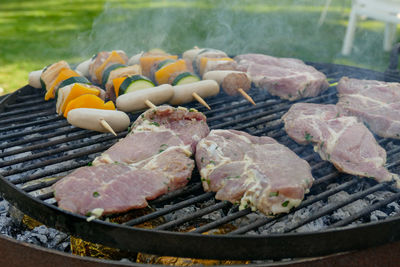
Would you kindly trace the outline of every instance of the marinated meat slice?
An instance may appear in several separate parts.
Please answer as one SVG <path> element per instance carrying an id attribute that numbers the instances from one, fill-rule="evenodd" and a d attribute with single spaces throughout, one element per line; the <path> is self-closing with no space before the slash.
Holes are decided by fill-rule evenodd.
<path id="1" fill-rule="evenodd" d="M 172 146 L 184 146 L 182 140 L 171 131 L 164 131 L 157 132 L 149 131 L 141 131 L 133 132 L 126 137 L 120 140 L 93 161 L 93 165 L 97 165 L 107 163 L 112 163 L 116 162 L 130 164 L 141 161 L 158 154 L 160 151 Z"/>
<path id="2" fill-rule="evenodd" d="M 131 134 L 135 133 L 138 131 L 158 131 L 169 130 L 176 134 L 181 139 L 185 145 L 190 145 L 193 154 L 195 151 L 196 145 L 198 141 L 208 135 L 209 131 L 209 128 L 206 122 L 206 117 L 200 112 L 194 109 L 188 109 L 181 107 L 176 108 L 166 105 L 148 110 L 141 115 L 132 125 L 132 129 Z"/>
<path id="3" fill-rule="evenodd" d="M 190 111 L 185 108 L 174 108 L 170 106 L 162 106 L 148 110 L 141 115 L 132 125 L 131 131 L 125 138 L 120 140 L 94 160 L 93 165 L 118 162 L 131 164 L 141 161 L 159 153 L 160 151 L 172 146 L 180 146 L 187 150 L 189 154 L 194 153 L 197 142 L 209 134 L 209 129 L 206 123 L 206 117 L 200 112 L 193 110 Z"/>
<path id="4" fill-rule="evenodd" d="M 231 73 L 226 76 L 221 84 L 221 86 L 228 95 L 235 95 L 239 94 L 238 88 L 239 89 L 240 88 L 246 91 L 250 90 L 251 86 L 251 81 L 247 74 L 244 72 L 233 72 Z"/>
<path id="5" fill-rule="evenodd" d="M 106 165 L 81 167 L 76 170 L 56 183 L 53 187 L 55 191 L 55 197 L 60 208 L 83 215 L 86 215 L 93 210 L 97 208 L 103 209 L 103 215 L 124 212 L 132 209 L 143 208 L 148 205 L 147 201 L 155 198 L 167 192 L 168 188 L 166 183 L 167 179 L 163 173 L 158 171 L 132 169 L 126 165 L 120 164 L 104 164 Z"/>
<path id="6" fill-rule="evenodd" d="M 250 207 L 254 210 L 259 210 L 268 215 L 287 212 L 293 207 L 298 206 L 312 185 L 313 179 L 309 164 L 283 145 L 268 137 L 260 137 L 252 136 L 246 133 L 234 130 L 212 130 L 209 135 L 197 144 L 196 163 L 200 172 L 204 190 L 217 192 L 215 197 L 220 200 L 227 200 L 233 203 L 240 203 L 240 209 Z"/>
<path id="7" fill-rule="evenodd" d="M 352 79 L 344 76 L 339 82 L 337 88 L 339 95 L 339 101 L 337 105 L 344 109 L 348 115 L 355 116 L 362 120 L 372 132 L 382 137 L 400 139 L 400 83 L 392 83 L 373 80 L 364 80 Z"/>
<path id="8" fill-rule="evenodd" d="M 172 191 L 185 186 L 190 180 L 192 172 L 194 168 L 194 160 L 190 159 L 191 154 L 188 150 L 183 147 L 177 147 L 165 148 L 165 147 L 159 150 L 163 152 L 160 152 L 142 163 L 136 164 L 136 168 L 160 172 L 168 179 L 166 183 L 168 191 Z M 161 150 L 166 149 L 163 151 Z M 144 164 L 141 166 L 139 165 Z"/>
<path id="9" fill-rule="evenodd" d="M 48 66 L 44 68 L 40 78 L 42 85 L 42 87 L 48 90 L 54 82 L 59 74 L 63 69 L 70 69 L 70 68 L 69 64 L 65 61 L 61 61 L 57 62 Z"/>
<path id="10" fill-rule="evenodd" d="M 326 77 L 323 73 L 318 71 L 314 67 L 307 65 L 302 60 L 291 58 L 278 58 L 261 54 L 243 54 L 235 57 L 235 59 L 238 63 L 238 69 L 242 71 L 246 71 L 251 77 L 255 85 L 267 91 L 272 95 L 278 96 L 283 99 L 294 100 L 307 97 L 313 97 L 318 95 L 329 87 Z"/>
<path id="11" fill-rule="evenodd" d="M 95 56 L 93 58 L 89 66 L 89 78 L 93 83 L 97 84 L 101 84 L 102 73 L 107 67 L 113 64 L 118 63 L 125 64 L 127 63 L 129 59 L 124 51 L 120 50 L 116 50 L 115 52 L 117 53 L 122 60 L 122 62 L 112 60 L 108 62 L 105 66 L 102 66 L 103 65 L 103 64 L 109 57 L 112 53 L 113 52 L 105 51 L 100 52 Z M 103 69 L 102 70 L 100 74 L 95 72 L 101 67 L 101 65 Z"/>
<path id="12" fill-rule="evenodd" d="M 165 193 L 185 186 L 190 179 L 194 166 L 194 160 L 190 158 L 193 151 L 191 147 L 196 145 L 198 140 L 206 136 L 209 132 L 205 116 L 194 110 L 190 111 L 184 108 L 175 108 L 168 106 L 163 106 L 152 109 L 142 114 L 132 126 L 132 132 L 118 142 L 93 161 L 94 166 L 81 168 L 68 175 L 54 185 L 55 195 L 60 207 L 64 209 L 83 214 L 96 208 L 104 209 L 103 214 L 117 213 L 147 206 L 147 200 L 153 199 Z M 195 137 L 188 136 L 194 134 Z"/>
<path id="13" fill-rule="evenodd" d="M 386 152 L 376 141 L 373 135 L 364 124 L 358 121 L 356 117 L 348 116 L 344 116 L 338 106 L 332 105 L 297 103 L 292 106 L 289 110 L 282 118 L 285 124 L 285 129 L 289 136 L 297 142 L 301 144 L 305 144 L 310 143 L 314 146 L 314 150 L 318 152 L 323 160 L 329 160 L 339 171 L 364 177 L 373 178 L 379 182 L 396 180 L 398 186 L 400 186 L 399 178 L 397 174 L 390 173 L 384 166 L 386 162 Z"/>

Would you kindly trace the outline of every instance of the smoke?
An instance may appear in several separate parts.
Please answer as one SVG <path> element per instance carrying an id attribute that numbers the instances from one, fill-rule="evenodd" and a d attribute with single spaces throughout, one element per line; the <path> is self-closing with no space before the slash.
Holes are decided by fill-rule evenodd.
<path id="1" fill-rule="evenodd" d="M 78 38 L 78 44 L 74 49 L 83 56 L 88 56 L 103 50 L 122 49 L 130 54 L 155 48 L 161 48 L 172 53 L 180 53 L 195 46 L 216 48 L 221 49 L 231 54 L 236 54 L 248 51 L 259 52 L 269 52 L 269 42 L 279 42 L 288 38 L 292 34 L 293 30 L 284 16 L 274 15 L 268 10 L 259 10 L 258 6 L 269 7 L 276 7 L 276 1 L 234 1 L 230 0 L 208 1 L 195 0 L 187 1 L 125 1 L 117 3 L 106 1 L 103 12 L 94 20 L 91 32 L 81 34 Z"/>
<path id="2" fill-rule="evenodd" d="M 221 49 L 231 55 L 250 52 L 267 54 L 282 57 L 294 57 L 310 61 L 340 63 L 355 65 L 365 64 L 370 68 L 377 64 L 377 59 L 382 60 L 382 47 L 376 48 L 377 40 L 381 40 L 382 36 L 375 31 L 369 31 L 356 38 L 354 53 L 351 57 L 344 58 L 339 55 L 346 27 L 349 9 L 345 8 L 346 0 L 331 5 L 330 9 L 322 26 L 318 25 L 324 1 L 316 0 L 287 0 L 283 1 L 261 0 L 157 0 L 144 1 L 136 0 L 123 0 L 118 2 L 110 1 L 105 3 L 103 11 L 94 21 L 91 31 L 80 34 L 73 49 L 76 54 L 86 58 L 100 51 L 106 50 L 121 49 L 131 55 L 154 48 L 160 48 L 170 53 L 180 54 L 194 46 Z"/>

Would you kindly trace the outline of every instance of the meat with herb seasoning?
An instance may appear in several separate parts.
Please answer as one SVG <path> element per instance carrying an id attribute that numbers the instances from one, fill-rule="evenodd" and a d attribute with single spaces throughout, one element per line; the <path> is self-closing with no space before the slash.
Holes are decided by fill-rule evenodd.
<path id="1" fill-rule="evenodd" d="M 238 70 L 245 71 L 250 75 L 253 82 L 256 86 L 267 91 L 272 95 L 278 96 L 283 99 L 287 99 L 292 101 L 303 98 L 316 96 L 329 87 L 326 77 L 323 73 L 317 70 L 313 67 L 305 64 L 302 60 L 291 58 L 279 58 L 261 54 L 242 54 L 244 55 L 239 55 L 234 58 L 238 63 Z"/>
<path id="2" fill-rule="evenodd" d="M 369 129 L 376 134 L 382 137 L 400 139 L 400 83 L 376 81 L 377 80 L 362 80 L 343 77 L 339 82 L 337 88 L 339 95 L 339 101 L 337 105 L 344 109 L 348 115 L 355 116 L 361 119 L 364 123 L 368 125 Z"/>
<path id="3" fill-rule="evenodd" d="M 123 212 L 133 209 L 147 207 L 147 200 L 155 198 L 165 193 L 185 186 L 190 179 L 194 166 L 194 161 L 191 156 L 198 141 L 209 133 L 205 115 L 195 110 L 188 110 L 184 108 L 175 108 L 168 106 L 162 106 L 148 110 L 139 117 L 132 126 L 131 132 L 124 138 L 119 141 L 92 162 L 94 166 L 81 167 L 54 184 L 55 195 L 60 208 L 83 214 L 94 209 L 102 209 L 104 214 Z"/>
<path id="4" fill-rule="evenodd" d="M 240 203 L 240 209 L 250 207 L 254 210 L 259 210 L 268 215 L 288 212 L 293 207 L 298 206 L 313 183 L 313 179 L 310 166 L 306 161 L 300 158 L 288 148 L 269 137 L 260 137 L 252 136 L 244 132 L 233 130 L 212 130 L 209 135 L 197 144 L 196 163 L 200 172 L 204 190 L 217 192 L 215 197 L 220 200 L 227 200 L 233 203 Z"/>
<path id="5" fill-rule="evenodd" d="M 339 171 L 359 176 L 373 178 L 379 182 L 396 180 L 398 187 L 400 184 L 398 174 L 391 173 L 384 167 L 386 162 L 386 152 L 376 141 L 373 135 L 364 124 L 358 121 L 356 117 L 350 116 L 345 116 L 339 107 L 335 105 L 331 105 L 304 103 L 295 103 L 282 118 L 285 124 L 285 129 L 288 135 L 297 142 L 301 144 L 312 144 L 323 160 L 330 161 Z"/>
<path id="6" fill-rule="evenodd" d="M 126 211 L 136 208 L 142 208 L 147 206 L 147 201 L 155 198 L 167 192 L 167 186 L 164 184 L 165 178 L 162 174 L 154 171 L 144 170 L 135 170 L 126 165 L 120 164 L 108 164 L 106 165 L 81 167 L 76 170 L 55 184 L 55 197 L 60 208 L 83 215 L 88 215 L 92 210 L 102 208 L 102 215 L 117 213 Z"/>

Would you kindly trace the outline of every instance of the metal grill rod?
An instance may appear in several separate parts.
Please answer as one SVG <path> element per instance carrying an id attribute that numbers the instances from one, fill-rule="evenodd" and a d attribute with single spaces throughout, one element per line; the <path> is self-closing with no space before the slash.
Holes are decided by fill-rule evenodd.
<path id="1" fill-rule="evenodd" d="M 48 139 L 61 135 L 60 131 L 54 131 L 48 134 L 44 134 L 40 136 L 33 137 L 29 139 L 23 139 L 11 142 L 8 142 L 3 145 L 0 145 L 0 150 L 3 149 L 10 148 L 18 146 L 25 144 L 32 143 L 40 141 L 43 142 L 47 142 L 47 138 Z M 66 126 L 67 128 L 68 129 L 63 129 L 64 127 L 61 128 L 61 132 L 64 133 L 67 131 L 69 134 L 74 132 L 83 131 L 79 128 L 70 126 Z M 0 156 L 5 154 L 3 152 Z"/>
<path id="2" fill-rule="evenodd" d="M 30 134 L 38 133 L 42 131 L 47 131 L 57 129 L 61 127 L 69 126 L 69 123 L 66 121 L 60 121 L 60 123 L 36 129 L 31 130 L 29 133 Z M 0 141 L 8 140 L 19 137 L 26 136 L 27 134 L 26 132 L 20 131 L 19 132 L 6 135 L 0 136 Z M 39 122 L 33 122 L 25 123 L 23 127 L 27 127 L 31 126 L 45 123 L 49 121 L 55 121 L 60 119 L 58 118 L 51 118 L 47 120 L 42 120 L 38 123 Z M 23 124 L 19 125 L 14 126 L 16 127 L 7 127 L 6 131 L 22 128 L 24 128 L 20 126 Z M 0 129 L 0 132 L 5 131 L 4 129 Z"/>
<path id="3" fill-rule="evenodd" d="M 220 209 L 227 207 L 231 205 L 231 203 L 227 201 L 223 201 L 200 210 L 176 220 L 167 223 L 159 226 L 154 229 L 159 230 L 164 230 L 175 227 L 191 220 L 205 215 Z"/>
<path id="4" fill-rule="evenodd" d="M 16 123 L 21 121 L 25 121 L 29 120 L 30 121 L 35 119 L 39 119 L 41 116 L 45 116 L 54 115 L 54 111 L 50 110 L 48 110 L 34 114 L 30 114 L 23 117 L 18 117 L 10 119 L 1 120 L 0 123 L 1 125 L 4 124 L 8 125 L 6 124 Z M 7 130 L 8 126 L 7 128 L 1 128 L 0 130 Z"/>
<path id="5" fill-rule="evenodd" d="M 24 167 L 17 169 L 12 169 L 3 173 L 0 173 L 4 176 L 8 176 L 17 174 L 25 172 L 36 169 L 37 168 L 41 168 L 55 164 L 59 163 L 61 161 L 67 161 L 72 159 L 77 158 L 91 154 L 103 152 L 105 148 L 106 149 L 112 146 L 112 144 L 107 144 L 109 145 L 102 144 L 101 146 L 94 148 L 90 148 L 92 149 L 78 151 L 75 153 L 64 156 L 58 158 L 46 160 L 39 163 L 30 165 L 26 167 Z"/>
<path id="6" fill-rule="evenodd" d="M 364 191 L 361 191 L 353 194 L 347 199 L 338 203 L 335 205 L 331 205 L 321 209 L 320 211 L 312 215 L 306 219 L 293 225 L 294 226 L 284 228 L 284 233 L 290 232 L 308 223 L 326 215 L 332 212 L 353 202 L 377 191 L 384 189 L 387 185 L 382 183 L 374 186 Z"/>
<path id="7" fill-rule="evenodd" d="M 368 207 L 363 209 L 363 210 L 352 215 L 347 218 L 337 222 L 327 227 L 329 228 L 333 228 L 342 226 L 347 225 L 360 218 L 366 215 L 371 213 L 372 211 L 377 210 L 395 201 L 400 198 L 400 193 L 396 193 L 388 198 L 378 202 Z"/>
<path id="8" fill-rule="evenodd" d="M 26 113 L 31 113 L 37 111 L 43 110 L 43 109 L 51 107 L 54 104 L 43 104 L 32 107 L 21 109 L 19 109 L 7 112 L 0 113 L 0 118 L 11 117 L 9 116 L 14 116 Z"/>
<path id="9" fill-rule="evenodd" d="M 312 204 L 321 200 L 325 199 L 330 196 L 335 194 L 338 192 L 351 187 L 359 182 L 355 179 L 354 179 L 338 186 L 327 191 L 325 191 L 311 199 L 308 199 L 302 202 L 297 208 L 293 209 L 293 213 L 294 212 Z M 282 214 L 272 218 L 267 218 L 269 217 L 258 219 L 252 223 L 249 224 L 244 227 L 240 228 L 229 233 L 227 234 L 231 235 L 238 234 L 243 234 L 250 231 L 260 227 L 274 220 L 285 217 L 288 215 L 286 214 Z"/>
<path id="10" fill-rule="evenodd" d="M 170 206 L 166 208 L 160 209 L 154 212 L 129 221 L 123 224 L 130 226 L 134 226 L 159 217 L 179 209 L 186 207 L 195 203 L 203 201 L 212 198 L 214 195 L 214 193 L 209 192 L 189 199 L 178 203 L 174 205 Z"/>
<path id="11" fill-rule="evenodd" d="M 79 134 L 73 135 L 63 139 L 59 139 L 48 142 L 44 144 L 37 144 L 10 151 L 0 154 L 0 157 L 5 157 L 31 151 L 42 149 L 45 147 L 51 146 L 85 138 L 85 137 L 89 137 L 99 135 L 99 133 L 93 132 L 83 131 L 81 130 Z M 98 143 L 93 139 L 84 144 L 72 145 L 67 147 L 44 151 L 39 153 L 35 153 L 32 155 L 25 157 L 7 161 L 8 162 L 0 162 L 0 167 L 9 166 L 19 163 L 32 160 L 37 158 L 50 156 L 64 151 L 73 150 L 80 147 L 89 146 L 87 145 Z M 111 138 L 106 137 L 104 141 Z"/>

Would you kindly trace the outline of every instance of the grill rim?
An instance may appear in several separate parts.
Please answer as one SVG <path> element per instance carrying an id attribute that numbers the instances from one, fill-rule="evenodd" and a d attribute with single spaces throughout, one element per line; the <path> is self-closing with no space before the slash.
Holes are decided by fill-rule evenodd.
<path id="1" fill-rule="evenodd" d="M 395 241 L 400 240 L 400 215 L 396 215 L 380 221 L 360 224 L 352 226 L 333 228 L 304 233 L 264 234 L 254 236 L 232 235 L 211 236 L 189 233 L 183 233 L 151 229 L 150 230 L 113 224 L 98 220 L 88 223 L 85 217 L 62 210 L 55 206 L 44 202 L 19 189 L 0 174 L 0 189 L 5 198 L 26 214 L 44 223 L 48 226 L 53 227 L 69 234 L 73 234 L 93 242 L 101 243 L 109 246 L 155 254 L 185 257 L 224 259 L 262 259 L 296 257 L 322 256 L 334 253 L 375 246 Z M 308 64 L 333 68 L 349 68 L 353 70 L 371 73 L 382 79 L 399 81 L 400 77 L 391 75 L 387 76 L 375 71 L 342 65 L 327 63 L 315 63 L 307 62 Z M 4 110 L 4 104 L 19 95 L 24 88 L 32 88 L 28 85 L 1 99 L 0 100 L 0 112 Z M 194 253 L 190 246 L 182 246 L 180 242 L 188 242 L 198 248 Z M 324 246 L 319 242 L 312 242 L 315 240 L 319 241 L 322 237 L 325 241 Z M 65 225 L 65 218 L 59 219 L 58 216 L 66 216 L 68 225 Z M 96 231 L 104 234 L 100 239 L 95 233 Z M 42 217 L 37 216 L 37 209 L 41 211 Z M 248 241 L 250 248 L 242 248 Z M 386 229 L 384 236 L 381 228 Z M 150 240 L 156 240 L 157 246 Z M 140 240 L 139 245 L 133 240 Z M 236 255 L 232 255 L 231 250 L 235 251 Z M 371 238 L 371 232 L 376 232 Z M 347 239 L 349 242 L 339 242 Z M 300 250 L 293 249 L 301 246 Z M 236 250 L 240 247 L 240 253 Z M 253 249 L 261 247 L 265 249 Z M 334 239 L 333 246 L 330 244 Z M 119 238 L 112 234 L 117 234 Z"/>
<path id="2" fill-rule="evenodd" d="M 314 232 L 259 235 L 205 235 L 186 232 L 174 232 L 161 230 L 137 228 L 95 220 L 87 222 L 86 217 L 62 210 L 55 206 L 33 198 L 20 189 L 15 187 L 0 174 L 0 189 L 4 197 L 24 213 L 47 225 L 69 234 L 94 242 L 135 252 L 139 251 L 152 254 L 196 258 L 243 260 L 243 259 L 254 260 L 277 258 L 289 258 L 324 256 L 331 254 L 376 246 L 400 240 L 400 217 L 397 215 L 381 221 L 371 222 L 358 225 L 319 230 Z M 197 247 L 194 250 L 190 245 Z M 39 218 L 36 214 L 43 215 Z M 236 254 L 232 255 L 232 249 Z M 323 238 L 324 242 L 320 242 Z"/>

